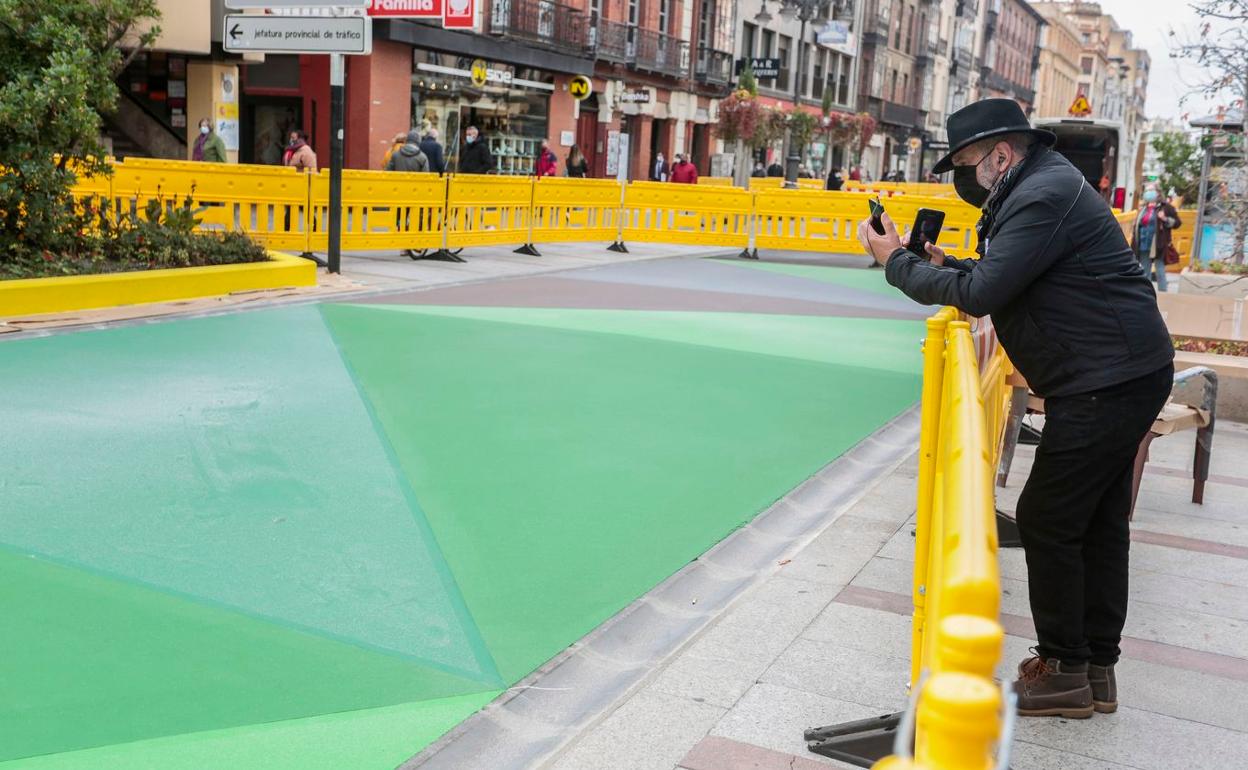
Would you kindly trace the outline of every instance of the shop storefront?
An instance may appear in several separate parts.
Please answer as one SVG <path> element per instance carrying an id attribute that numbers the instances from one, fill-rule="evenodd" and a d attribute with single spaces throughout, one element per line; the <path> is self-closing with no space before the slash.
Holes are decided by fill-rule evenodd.
<path id="1" fill-rule="evenodd" d="M 515 66 L 500 62 L 485 61 L 484 83 L 479 75 L 474 82 L 472 58 L 414 48 L 411 82 L 412 126 L 436 128 L 444 145 L 449 167 L 454 169 L 458 158 L 463 129 L 476 125 L 489 147 L 500 174 L 525 175 L 533 173 L 541 141 L 549 138 L 551 98 L 555 90 L 554 73 L 535 68 Z"/>

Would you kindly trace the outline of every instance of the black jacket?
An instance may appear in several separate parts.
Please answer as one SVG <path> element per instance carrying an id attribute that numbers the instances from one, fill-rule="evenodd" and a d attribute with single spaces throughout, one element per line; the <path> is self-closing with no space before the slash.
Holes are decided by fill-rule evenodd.
<path id="1" fill-rule="evenodd" d="M 953 306 L 973 316 L 991 315 L 999 339 L 1015 365 L 1038 394 L 1048 397 L 1082 394 L 1119 384 L 1156 371 L 1174 360 L 1173 344 L 1157 306 L 1156 296 L 1107 204 L 1062 155 L 1039 147 L 1040 156 L 1030 163 L 1003 202 L 988 233 L 984 257 L 978 261 L 947 258 L 940 268 L 901 248 L 889 257 L 886 273 L 889 282 L 920 303 Z"/>
<path id="2" fill-rule="evenodd" d="M 419 147 L 428 159 L 428 170 L 440 174 L 444 173 L 445 169 L 445 160 L 442 145 L 435 139 L 431 136 L 425 136 L 421 141 Z"/>
<path id="3" fill-rule="evenodd" d="M 495 162 L 483 137 L 478 137 L 476 141 L 470 144 L 464 143 L 457 170 L 462 173 L 473 173 L 480 174 L 493 173 L 495 169 Z"/>

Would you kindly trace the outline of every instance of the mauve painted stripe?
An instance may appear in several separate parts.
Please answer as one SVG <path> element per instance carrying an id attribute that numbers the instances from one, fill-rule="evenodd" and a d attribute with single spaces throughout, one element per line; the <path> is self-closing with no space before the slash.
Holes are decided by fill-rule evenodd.
<path id="1" fill-rule="evenodd" d="M 1226 655 L 1195 650 L 1181 646 L 1124 636 L 1120 645 L 1124 656 L 1141 661 L 1248 682 L 1248 660 Z M 834 601 L 861 607 L 886 611 L 905 616 L 912 614 L 911 598 L 904 594 L 850 585 L 841 590 Z M 1036 638 L 1031 618 L 1004 613 L 1000 617 L 1001 625 L 1007 634 L 1029 639 Z"/>
<path id="2" fill-rule="evenodd" d="M 826 770 L 830 766 L 823 762 L 785 753 L 718 736 L 707 736 L 692 748 L 678 766 L 683 770 Z"/>
<path id="3" fill-rule="evenodd" d="M 1150 531 L 1145 530 L 1133 529 L 1130 536 L 1134 542 L 1144 543 L 1163 546 L 1248 560 L 1248 547 Z"/>

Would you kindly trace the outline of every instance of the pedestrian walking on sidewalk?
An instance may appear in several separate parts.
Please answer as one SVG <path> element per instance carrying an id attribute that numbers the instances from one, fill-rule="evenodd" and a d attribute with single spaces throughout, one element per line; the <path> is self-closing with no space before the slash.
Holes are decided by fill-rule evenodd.
<path id="1" fill-rule="evenodd" d="M 584 178 L 588 176 L 587 162 L 578 145 L 574 144 L 572 147 L 566 160 L 567 176 L 571 178 Z"/>
<path id="2" fill-rule="evenodd" d="M 442 175 L 445 170 L 445 159 L 442 145 L 438 140 L 439 135 L 436 128 L 429 127 L 423 134 L 419 145 L 421 150 L 428 160 L 428 171 Z"/>
<path id="3" fill-rule="evenodd" d="M 283 158 L 284 165 L 294 168 L 299 171 L 316 174 L 317 170 L 317 157 L 315 153 L 307 142 L 307 135 L 303 130 L 298 129 L 290 133 L 290 140 Z"/>
<path id="4" fill-rule="evenodd" d="M 536 160 L 535 173 L 536 177 L 551 176 L 556 176 L 558 172 L 558 164 L 557 159 L 554 153 L 550 148 L 547 140 L 542 140 L 538 156 Z"/>
<path id="5" fill-rule="evenodd" d="M 395 153 L 391 157 L 385 169 L 387 171 L 416 172 L 430 172 L 429 159 L 420 147 L 421 138 L 419 132 L 413 128 L 407 135 L 405 144 Z"/>
<path id="6" fill-rule="evenodd" d="M 676 154 L 676 162 L 672 168 L 671 175 L 671 181 L 675 183 L 696 184 L 698 176 L 696 166 L 689 161 L 686 155 L 682 154 Z"/>
<path id="7" fill-rule="evenodd" d="M 210 119 L 204 118 L 199 123 L 200 134 L 196 139 L 192 151 L 192 160 L 206 162 L 225 163 L 227 159 L 224 141 L 212 129 L 212 125 Z"/>
<path id="8" fill-rule="evenodd" d="M 383 157 L 381 167 L 384 171 L 388 166 L 390 159 L 406 142 L 406 133 L 398 133 L 393 137 L 391 146 L 386 152 Z"/>
<path id="9" fill-rule="evenodd" d="M 1150 186 L 1143 193 L 1144 205 L 1137 214 L 1132 233 L 1131 246 L 1142 266 L 1145 276 L 1152 280 L 1155 269 L 1157 289 L 1161 292 L 1167 292 L 1166 257 L 1172 246 L 1172 229 L 1181 225 L 1181 221 L 1175 208 L 1159 192 L 1155 186 Z"/>
<path id="10" fill-rule="evenodd" d="M 926 244 L 927 259 L 902 248 L 893 222 L 884 214 L 884 235 L 877 234 L 866 219 L 859 227 L 859 240 L 885 269 L 888 282 L 924 305 L 951 305 L 974 317 L 990 316 L 1002 346 L 1034 391 L 1046 398 L 1046 421 L 1032 470 L 1017 505 L 1017 521 L 1028 567 L 1030 602 L 1038 640 L 1034 655 L 1021 662 L 1016 687 L 1020 715 L 1082 718 L 1117 709 L 1116 665 L 1128 601 L 1129 516 L 1134 461 L 1140 444 L 1169 395 L 1173 379 L 1173 347 L 1151 285 L 1104 199 L 1064 157 L 1050 149 L 1056 135 L 1031 127 L 1018 104 L 1011 99 L 985 99 L 953 113 L 946 119 L 951 151 L 933 167 L 936 174 L 952 170 L 957 195 L 983 212 L 977 225 L 979 260 L 950 258 L 935 244 Z"/>
<path id="11" fill-rule="evenodd" d="M 465 132 L 465 144 L 460 153 L 457 168 L 460 173 L 473 174 L 490 174 L 495 173 L 495 161 L 489 149 L 487 141 L 481 136 L 478 128 L 470 125 Z"/>

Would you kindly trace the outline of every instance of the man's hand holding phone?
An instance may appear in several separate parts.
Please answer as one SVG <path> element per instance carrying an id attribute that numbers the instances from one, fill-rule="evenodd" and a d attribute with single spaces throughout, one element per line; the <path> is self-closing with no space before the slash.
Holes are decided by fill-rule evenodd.
<path id="1" fill-rule="evenodd" d="M 880 265 L 886 265 L 889 257 L 895 250 L 902 247 L 902 243 L 895 226 L 889 215 L 881 210 L 878 221 L 882 227 L 882 233 L 876 231 L 872 224 L 874 217 L 869 217 L 861 222 L 858 227 L 858 238 L 864 249 Z"/>

